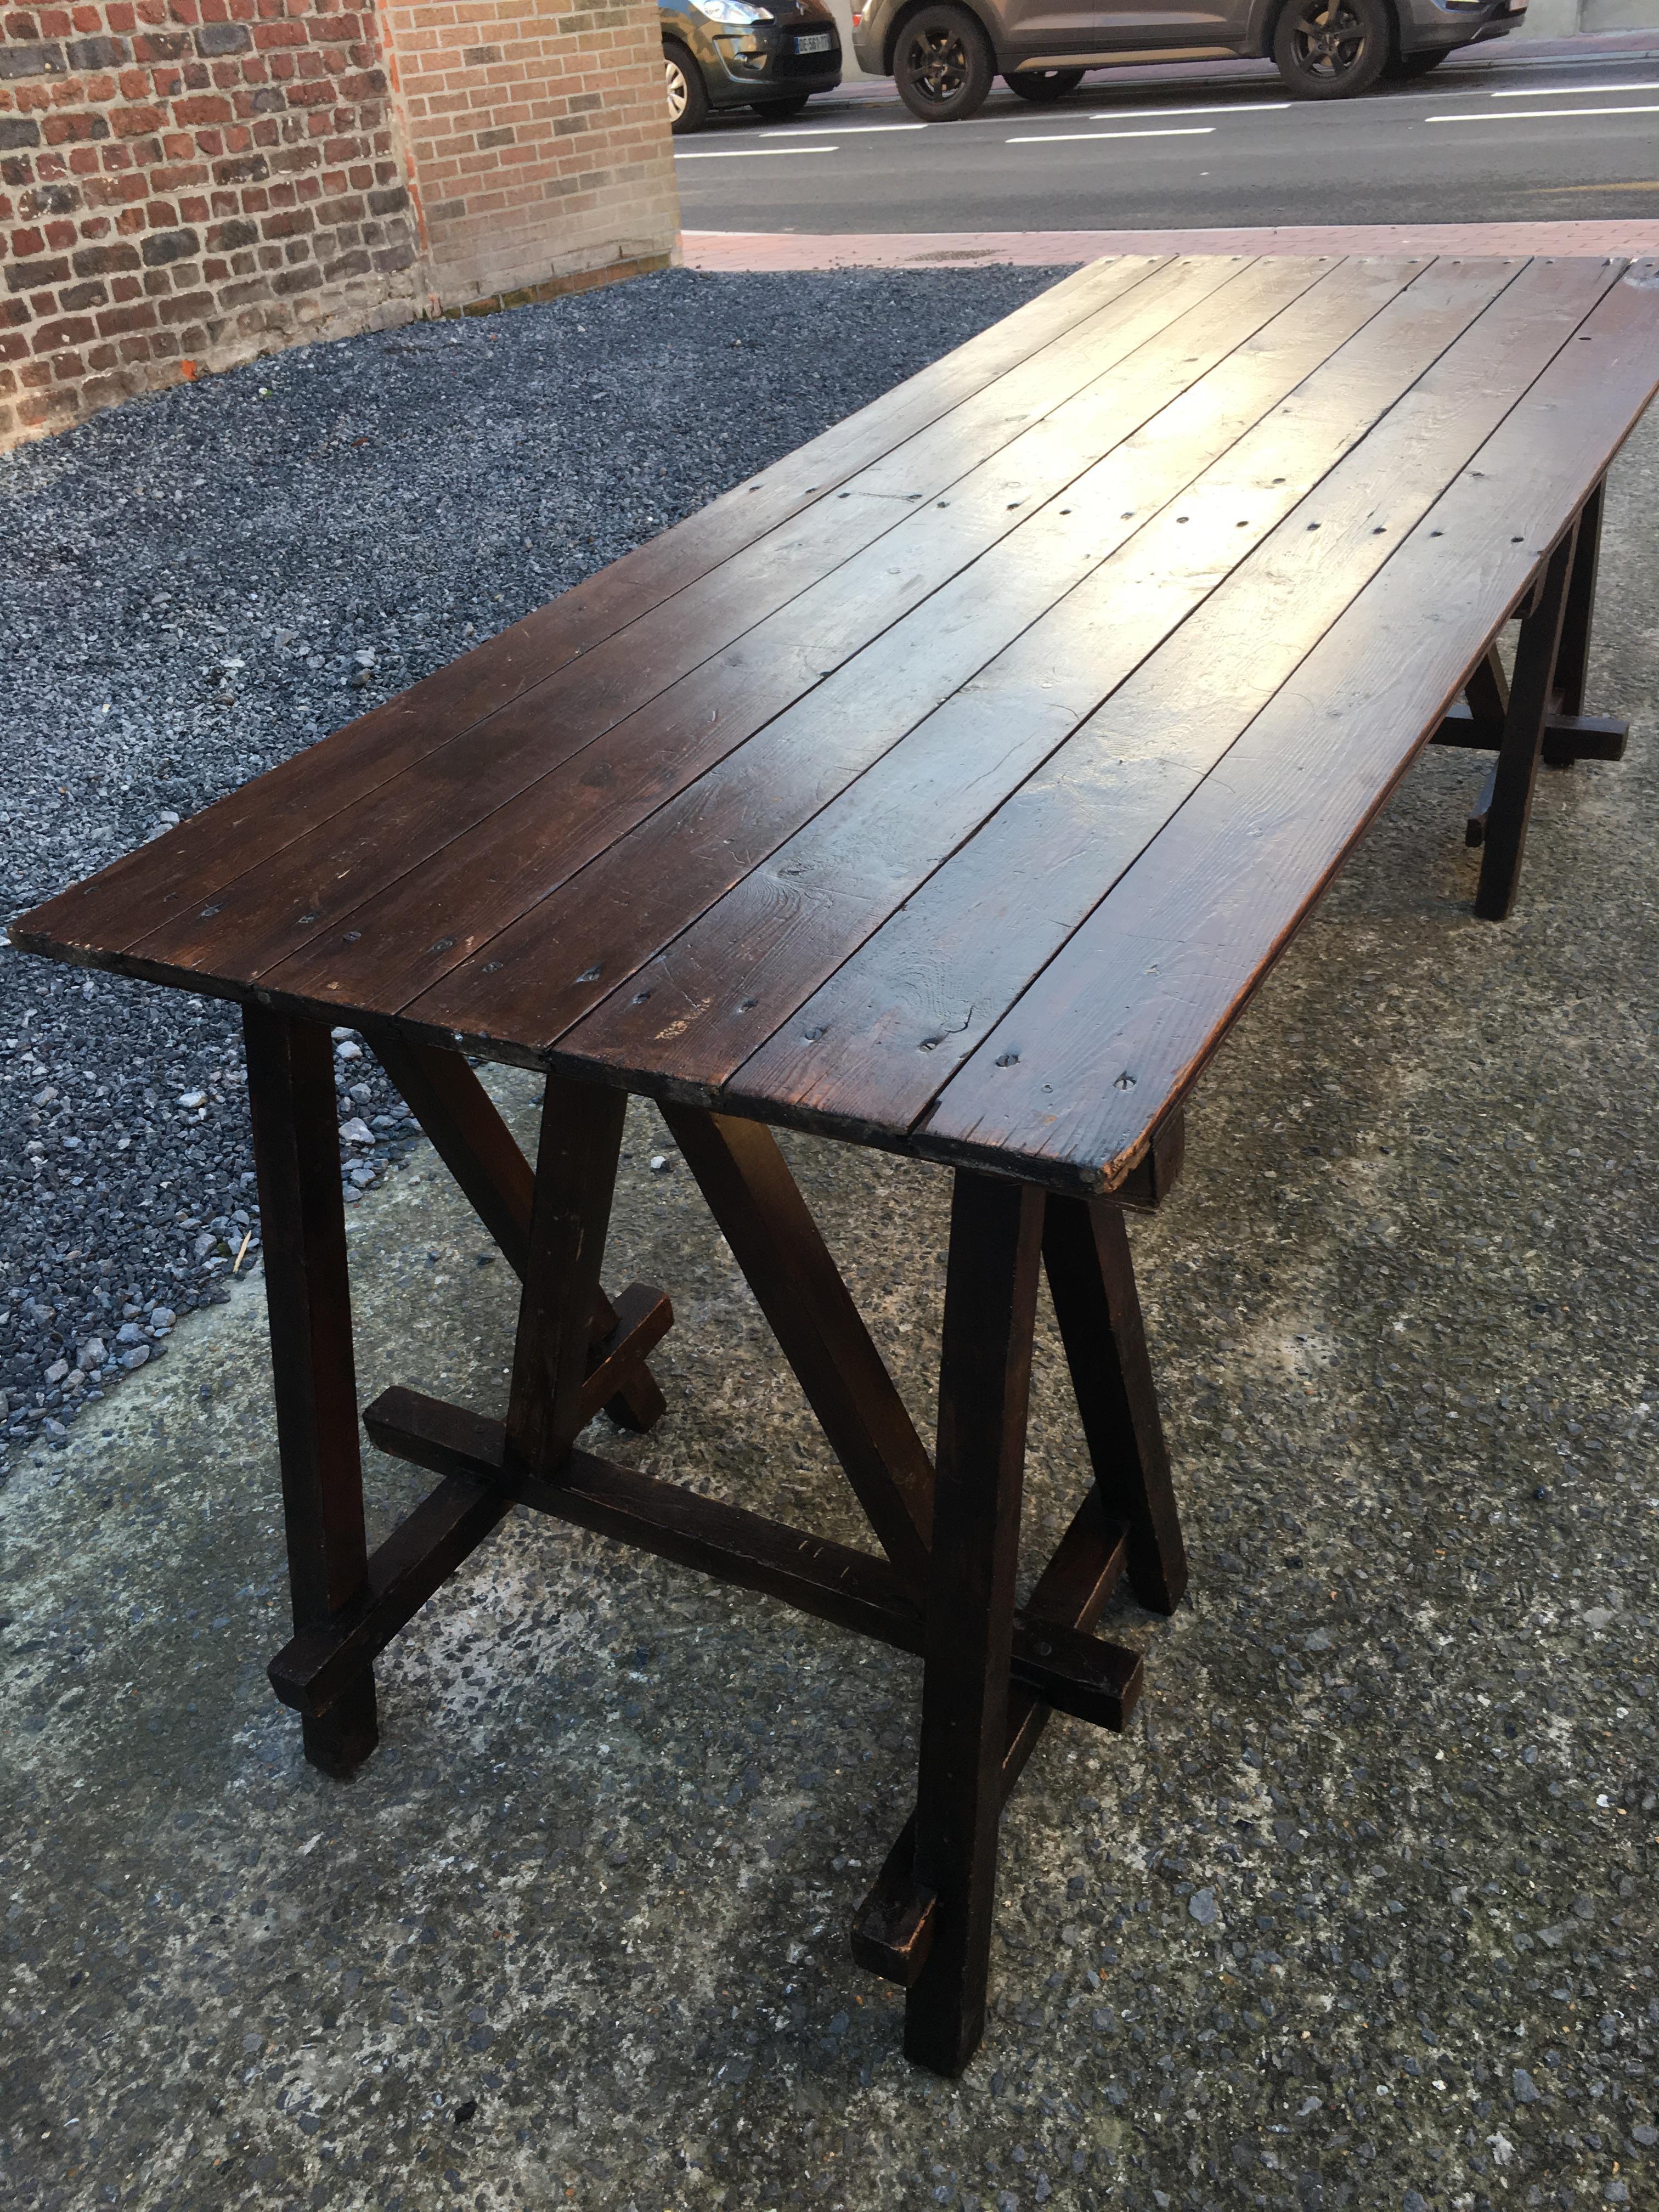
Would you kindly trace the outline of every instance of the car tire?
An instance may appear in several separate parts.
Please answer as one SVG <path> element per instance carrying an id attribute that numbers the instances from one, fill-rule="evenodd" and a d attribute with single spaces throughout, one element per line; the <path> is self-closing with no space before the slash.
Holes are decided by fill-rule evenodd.
<path id="1" fill-rule="evenodd" d="M 708 111 L 708 100 L 701 70 L 689 50 L 675 42 L 665 41 L 663 49 L 670 126 L 672 133 L 682 135 L 697 131 L 705 125 Z"/>
<path id="2" fill-rule="evenodd" d="M 965 119 L 980 111 L 992 88 L 995 73 L 991 46 L 979 21 L 966 8 L 936 3 L 924 5 L 903 21 L 896 40 L 892 65 L 896 85 L 903 103 L 915 117 L 928 123 Z"/>
<path id="3" fill-rule="evenodd" d="M 1354 96 L 1371 88 L 1382 75 L 1392 53 L 1392 28 L 1383 0 L 1286 0 L 1273 33 L 1273 58 L 1287 89 L 1299 98 L 1320 100 Z"/>
<path id="4" fill-rule="evenodd" d="M 1443 47 L 1407 53 L 1391 54 L 1381 74 L 1389 80 L 1413 80 L 1425 76 L 1457 49 Z"/>
<path id="5" fill-rule="evenodd" d="M 1004 82 L 1010 90 L 1026 101 L 1035 104 L 1047 104 L 1060 100 L 1075 90 L 1085 74 L 1082 69 L 1058 69 L 1045 70 L 1026 70 L 1005 73 Z"/>
<path id="6" fill-rule="evenodd" d="M 796 97 L 750 103 L 753 112 L 767 119 L 780 122 L 792 119 L 802 113 L 807 106 L 810 95 L 804 94 Z"/>

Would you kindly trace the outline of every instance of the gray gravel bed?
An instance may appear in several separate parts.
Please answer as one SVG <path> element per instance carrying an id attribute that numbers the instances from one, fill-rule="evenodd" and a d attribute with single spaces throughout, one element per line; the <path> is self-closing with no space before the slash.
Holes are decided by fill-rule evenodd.
<path id="1" fill-rule="evenodd" d="M 0 461 L 0 915 L 21 913 L 451 659 L 1022 304 L 1057 272 L 993 270 L 714 276 L 678 272 L 487 319 L 426 325 L 290 352 L 112 412 Z M 0 948 L 0 1480 L 21 1438 L 63 1443 L 70 1421 L 128 1370 L 163 1354 L 175 1316 L 225 1294 L 224 1279 L 259 1249 L 238 1018 L 224 1003 L 53 967 Z M 354 1199 L 408 1148 L 410 1123 L 372 1059 L 343 1031 L 339 1081 L 346 1192 Z"/>

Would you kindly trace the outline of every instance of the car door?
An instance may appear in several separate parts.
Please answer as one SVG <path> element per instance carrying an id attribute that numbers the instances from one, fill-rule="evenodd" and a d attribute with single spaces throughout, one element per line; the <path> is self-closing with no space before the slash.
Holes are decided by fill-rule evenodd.
<path id="1" fill-rule="evenodd" d="M 1000 0 L 992 32 L 1001 56 L 1013 62 L 1043 60 L 1054 63 L 1073 56 L 1085 57 L 1100 51 L 1100 15 L 1097 0 Z"/>
<path id="2" fill-rule="evenodd" d="M 1247 33 L 1250 11 L 1249 0 L 1096 0 L 1101 41 L 1104 49 L 1158 51 L 1182 46 L 1228 50 L 1242 44 Z"/>

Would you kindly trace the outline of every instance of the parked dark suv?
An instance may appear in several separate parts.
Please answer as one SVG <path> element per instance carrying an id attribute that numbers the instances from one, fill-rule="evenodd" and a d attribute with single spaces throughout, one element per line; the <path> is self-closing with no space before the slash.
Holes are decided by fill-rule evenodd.
<path id="1" fill-rule="evenodd" d="M 853 18 L 854 52 L 865 72 L 891 76 L 910 112 L 927 121 L 960 120 L 978 112 L 1000 72 L 1011 89 L 1034 103 L 1059 100 L 1075 88 L 1086 71 L 1120 65 L 1271 56 L 1290 92 L 1312 100 L 1346 96 L 1365 91 L 1382 76 L 1416 77 L 1461 46 L 1504 35 L 1523 16 L 1527 0 L 864 0 Z"/>
<path id="2" fill-rule="evenodd" d="M 659 13 L 671 128 L 678 134 L 701 129 L 710 111 L 748 106 L 771 118 L 785 119 L 799 112 L 813 93 L 834 90 L 842 80 L 842 51 L 835 19 L 823 0 L 661 0 Z"/>

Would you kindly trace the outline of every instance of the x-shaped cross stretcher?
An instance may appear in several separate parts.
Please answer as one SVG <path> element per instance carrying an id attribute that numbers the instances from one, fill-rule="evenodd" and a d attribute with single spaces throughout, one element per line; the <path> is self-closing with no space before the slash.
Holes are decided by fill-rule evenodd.
<path id="1" fill-rule="evenodd" d="M 959 1170 L 954 1186 L 944 1329 L 937 1465 L 930 1460 L 769 1128 L 695 1108 L 665 1106 L 668 1125 L 872 1526 L 880 1554 L 829 1542 L 576 1449 L 576 1437 L 602 1407 L 625 1427 L 648 1429 L 665 1408 L 645 1361 L 673 1318 L 665 1296 L 636 1284 L 610 1302 L 599 1279 L 627 1102 L 622 1091 L 550 1078 L 534 1175 L 465 1060 L 383 1025 L 368 1033 L 374 1050 L 524 1285 L 508 1405 L 502 1422 L 396 1388 L 367 1407 L 362 1421 L 379 1448 L 439 1474 L 439 1486 L 371 1555 L 366 1544 L 330 1039 L 321 1025 L 249 1006 L 246 1021 L 296 1634 L 269 1670 L 278 1696 L 302 1714 L 306 1756 L 332 1774 L 349 1775 L 378 1741 L 373 1659 L 517 1503 L 775 1597 L 924 1659 L 918 1803 L 853 1924 L 854 1957 L 907 1988 L 907 2051 L 940 2072 L 960 2071 L 982 2033 L 1000 1812 L 1054 1709 L 1121 1729 L 1142 1686 L 1139 1656 L 1091 1632 L 1122 1573 L 1147 1607 L 1170 1612 L 1185 1587 L 1185 1563 L 1120 1206 L 1048 1195 L 1029 1185 Z M 1046 1270 L 1095 1473 L 1093 1485 L 1023 1608 L 1014 1602 L 1028 1390 L 1039 1271 Z M 1127 1200 L 1155 1203 L 1180 1168 L 1178 1119 L 1149 1153 Z"/>

